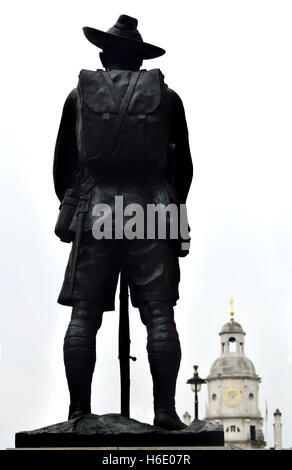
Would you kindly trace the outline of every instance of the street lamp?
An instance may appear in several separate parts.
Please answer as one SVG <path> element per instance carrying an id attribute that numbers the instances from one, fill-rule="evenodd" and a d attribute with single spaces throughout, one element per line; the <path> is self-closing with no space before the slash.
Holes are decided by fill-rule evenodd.
<path id="1" fill-rule="evenodd" d="M 198 420 L 198 393 L 201 389 L 201 384 L 206 383 L 205 379 L 200 378 L 198 374 L 198 365 L 194 365 L 193 368 L 194 368 L 194 372 L 193 377 L 188 380 L 187 383 L 191 385 L 191 388 L 195 395 L 194 408 L 194 420 Z"/>

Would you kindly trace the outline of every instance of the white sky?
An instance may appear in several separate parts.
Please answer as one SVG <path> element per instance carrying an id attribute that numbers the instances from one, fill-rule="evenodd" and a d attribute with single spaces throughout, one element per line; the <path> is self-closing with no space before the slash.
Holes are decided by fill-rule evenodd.
<path id="1" fill-rule="evenodd" d="M 246 332 L 246 354 L 254 363 L 262 382 L 260 388 L 260 405 L 263 416 L 266 398 L 269 411 L 269 445 L 273 444 L 272 427 L 273 413 L 277 407 L 282 411 L 284 447 L 292 446 L 292 409 L 290 400 L 292 377 L 292 260 L 291 253 L 292 223 L 291 219 L 292 199 L 291 175 L 292 77 L 291 53 L 292 39 L 292 3 L 288 0 L 218 0 L 146 1 L 56 1 L 16 0 L 2 5 L 0 30 L 1 50 L 1 218 L 0 247 L 1 253 L 0 406 L 0 448 L 13 447 L 15 432 L 36 428 L 67 420 L 68 394 L 63 366 L 62 349 L 63 338 L 70 315 L 70 308 L 56 304 L 70 247 L 59 242 L 53 234 L 58 208 L 52 181 L 53 151 L 63 104 L 68 93 L 76 86 L 79 70 L 99 68 L 98 50 L 85 39 L 81 28 L 85 25 L 107 30 L 122 12 L 138 18 L 140 31 L 145 41 L 164 47 L 168 51 L 163 57 L 144 64 L 147 68 L 160 67 L 168 85 L 177 91 L 184 103 L 189 129 L 194 168 L 194 179 L 188 203 L 192 237 L 192 253 L 182 261 L 181 299 L 175 309 L 183 354 L 177 389 L 177 408 L 180 416 L 187 410 L 193 414 L 193 395 L 185 383 L 192 374 L 192 365 L 198 363 L 200 376 L 207 376 L 212 363 L 220 353 L 218 332 L 229 317 L 229 298 L 234 296 L 235 316 Z M 107 313 L 97 341 L 97 365 L 94 379 L 92 403 L 95 413 L 119 412 L 119 374 L 117 354 L 118 311 Z M 131 309 L 132 352 L 139 360 L 132 364 L 132 390 L 131 417 L 147 422 L 153 420 L 151 382 L 146 355 L 146 335 L 136 309 Z M 200 418 L 204 415 L 206 389 L 200 393 Z"/>

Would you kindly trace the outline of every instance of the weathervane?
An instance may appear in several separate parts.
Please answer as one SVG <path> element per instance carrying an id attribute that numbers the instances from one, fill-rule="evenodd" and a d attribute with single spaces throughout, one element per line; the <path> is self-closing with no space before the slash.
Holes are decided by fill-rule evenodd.
<path id="1" fill-rule="evenodd" d="M 233 298 L 231 298 L 230 303 L 231 308 L 230 309 L 231 322 L 235 321 L 234 320 L 234 314 L 233 301 L 234 303 Z"/>

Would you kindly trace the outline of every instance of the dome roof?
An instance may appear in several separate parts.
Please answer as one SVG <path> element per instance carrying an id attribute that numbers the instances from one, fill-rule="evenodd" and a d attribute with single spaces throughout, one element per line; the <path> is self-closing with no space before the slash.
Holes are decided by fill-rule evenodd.
<path id="1" fill-rule="evenodd" d="M 241 325 L 238 323 L 234 321 L 229 321 L 229 322 L 225 324 L 222 328 L 221 332 L 218 334 L 233 333 L 240 333 L 245 335 L 245 333 Z"/>
<path id="2" fill-rule="evenodd" d="M 216 377 L 220 374 L 222 377 L 239 376 L 248 376 L 257 377 L 254 365 L 246 356 L 240 354 L 232 353 L 228 353 L 230 354 L 225 354 L 218 358 L 213 364 L 210 370 L 210 373 L 208 378 L 212 377 Z"/>

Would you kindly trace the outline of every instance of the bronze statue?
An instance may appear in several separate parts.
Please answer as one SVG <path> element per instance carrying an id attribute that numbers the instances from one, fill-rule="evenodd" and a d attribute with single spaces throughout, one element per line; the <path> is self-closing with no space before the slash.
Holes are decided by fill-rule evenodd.
<path id="1" fill-rule="evenodd" d="M 91 384 L 96 358 L 96 334 L 101 325 L 103 312 L 113 310 L 118 277 L 122 269 L 129 285 L 132 305 L 140 310 L 141 319 L 148 331 L 147 348 L 153 383 L 154 409 L 155 415 L 154 424 L 166 429 L 180 429 L 184 427 L 175 410 L 175 388 L 181 357 L 180 345 L 175 323 L 173 307 L 179 298 L 178 289 L 180 274 L 178 258 L 187 254 L 180 237 L 173 239 L 167 233 L 165 237 L 153 236 L 146 238 L 147 216 L 143 220 L 143 227 L 132 237 L 120 236 L 129 221 L 129 213 L 118 218 L 117 196 L 122 197 L 124 206 L 139 205 L 144 211 L 151 204 L 174 205 L 178 207 L 185 204 L 192 178 L 192 164 L 188 141 L 188 133 L 182 101 L 177 94 L 166 85 L 159 69 L 141 70 L 143 60 L 159 57 L 165 53 L 163 49 L 144 42 L 137 28 L 138 20 L 122 14 L 115 25 L 106 32 L 86 27 L 82 29 L 87 39 L 102 50 L 100 58 L 105 70 L 81 70 L 77 88 L 72 91 L 65 102 L 55 149 L 54 168 L 54 180 L 56 193 L 62 204 L 56 231 L 62 240 L 73 244 L 58 302 L 73 307 L 71 320 L 64 340 L 64 361 L 70 396 L 69 419 L 91 412 Z M 104 221 L 104 237 L 94 234 L 95 223 Z M 111 218 L 101 211 L 100 207 L 110 207 Z"/>

